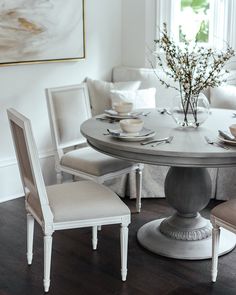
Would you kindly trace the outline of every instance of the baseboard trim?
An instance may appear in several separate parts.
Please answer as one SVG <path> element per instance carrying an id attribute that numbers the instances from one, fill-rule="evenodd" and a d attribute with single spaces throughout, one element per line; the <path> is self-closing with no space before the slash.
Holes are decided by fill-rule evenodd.
<path id="1" fill-rule="evenodd" d="M 3 174 L 5 178 L 6 177 L 5 181 L 7 184 L 7 180 L 10 175 L 9 173 L 14 172 L 13 174 L 18 176 L 18 174 L 17 161 L 15 157 L 8 157 L 10 158 L 0 159 L 0 171 L 2 176 Z M 1 203 L 15 199 L 24 196 L 23 190 L 20 187 L 17 180 L 16 186 L 18 187 L 19 185 L 19 190 L 16 188 L 5 185 L 5 190 L 3 187 L 3 190 L 0 195 L 0 203 Z M 50 149 L 48 150 L 42 151 L 39 156 L 40 160 L 44 161 L 44 159 L 54 157 L 54 150 Z"/>
<path id="2" fill-rule="evenodd" d="M 11 157 L 4 159 L 0 159 L 0 168 L 3 168 L 15 165 L 17 164 L 17 161 L 15 157 Z M 51 150 L 42 151 L 44 152 L 40 153 L 39 158 L 42 159 L 54 156 L 54 150 L 50 149 Z"/>
<path id="3" fill-rule="evenodd" d="M 24 197 L 23 194 L 24 193 L 15 193 L 17 194 L 10 195 L 3 198 L 1 198 L 0 203 L 1 203 L 13 200 L 19 198 Z"/>

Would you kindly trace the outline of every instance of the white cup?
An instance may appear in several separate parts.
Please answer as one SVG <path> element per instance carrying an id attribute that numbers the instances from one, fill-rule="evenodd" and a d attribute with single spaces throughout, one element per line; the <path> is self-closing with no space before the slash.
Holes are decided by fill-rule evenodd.
<path id="1" fill-rule="evenodd" d="M 127 133 L 137 133 L 142 130 L 144 123 L 141 119 L 125 119 L 120 121 L 120 126 L 123 131 Z"/>
<path id="2" fill-rule="evenodd" d="M 126 114 L 131 112 L 133 108 L 133 103 L 131 102 L 121 102 L 117 103 L 114 103 L 113 107 L 115 111 L 119 114 Z"/>

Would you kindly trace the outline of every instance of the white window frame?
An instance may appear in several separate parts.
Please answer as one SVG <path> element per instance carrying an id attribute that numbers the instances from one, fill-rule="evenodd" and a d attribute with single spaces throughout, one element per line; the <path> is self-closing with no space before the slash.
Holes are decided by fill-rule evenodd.
<path id="1" fill-rule="evenodd" d="M 236 0 L 210 0 L 213 7 L 212 13 L 213 25 L 213 35 L 209 37 L 209 45 L 221 49 L 228 43 L 232 48 L 236 50 Z M 165 21 L 170 33 L 175 31 L 171 29 L 175 26 L 174 21 L 174 11 L 178 5 L 178 1 L 174 0 L 156 0 L 156 38 L 158 39 L 160 36 L 160 29 Z M 174 34 L 171 35 L 174 37 Z"/>

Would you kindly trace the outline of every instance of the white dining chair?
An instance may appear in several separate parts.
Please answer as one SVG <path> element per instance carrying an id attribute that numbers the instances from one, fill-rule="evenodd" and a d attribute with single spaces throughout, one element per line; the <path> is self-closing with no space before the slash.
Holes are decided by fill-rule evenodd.
<path id="1" fill-rule="evenodd" d="M 85 179 L 95 180 L 98 183 L 102 183 L 106 180 L 126 174 L 130 174 L 135 171 L 135 181 L 130 181 L 131 186 L 130 191 L 135 192 L 136 202 L 136 210 L 140 213 L 141 203 L 142 173 L 143 165 L 126 161 L 109 156 L 101 153 L 88 146 L 85 139 L 80 132 L 80 124 L 91 117 L 91 111 L 87 87 L 86 83 L 76 85 L 64 86 L 53 88 L 47 88 L 46 93 L 49 118 L 53 143 L 55 151 L 55 161 L 57 176 L 57 183 L 62 183 L 62 171 Z"/>
<path id="2" fill-rule="evenodd" d="M 34 221 L 35 219 L 42 228 L 44 235 L 44 289 L 46 293 L 49 289 L 50 283 L 51 253 L 52 249 L 52 235 L 54 231 L 59 230 L 87 227 L 92 227 L 92 244 L 94 251 L 97 247 L 97 227 L 100 225 L 121 224 L 120 234 L 121 244 L 121 272 L 122 280 L 126 281 L 127 269 L 128 226 L 130 222 L 130 210 L 120 199 L 116 194 L 106 187 L 90 180 L 53 185 L 45 187 L 37 151 L 32 132 L 30 120 L 12 108 L 7 111 L 19 167 L 25 196 L 25 202 L 27 214 L 27 258 L 29 266 L 32 262 L 33 252 L 33 243 Z"/>
<path id="3" fill-rule="evenodd" d="M 216 282 L 217 275 L 218 271 L 218 255 L 219 249 L 220 233 L 220 229 L 221 227 L 232 232 L 236 235 L 236 202 L 235 198 L 230 200 L 222 203 L 213 208 L 211 211 L 210 219 L 213 227 L 212 232 L 212 282 Z"/>

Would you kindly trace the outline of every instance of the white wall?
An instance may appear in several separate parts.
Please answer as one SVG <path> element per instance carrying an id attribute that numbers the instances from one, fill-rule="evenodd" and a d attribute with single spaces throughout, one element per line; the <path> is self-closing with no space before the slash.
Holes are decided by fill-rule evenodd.
<path id="1" fill-rule="evenodd" d="M 148 54 L 153 47 L 154 43 L 153 40 L 155 39 L 156 35 L 155 25 L 156 21 L 156 0 L 123 0 L 122 9 L 123 13 L 122 14 L 122 64 L 127 66 L 140 67 L 151 67 L 147 59 Z"/>
<path id="2" fill-rule="evenodd" d="M 47 183 L 51 183 L 55 182 L 55 176 L 52 156 L 53 152 L 51 142 L 44 89 L 50 87 L 73 84 L 82 82 L 85 77 L 110 80 L 112 67 L 121 64 L 121 41 L 122 0 L 85 0 L 85 7 L 86 35 L 86 59 L 77 62 L 55 63 L 28 65 L 9 66 L 0 68 L 0 124 L 1 128 L 0 137 L 0 202 L 6 200 L 22 195 L 22 191 L 11 137 L 6 114 L 6 108 L 13 107 L 23 113 L 31 119 L 34 133 L 39 151 L 44 174 Z"/>

